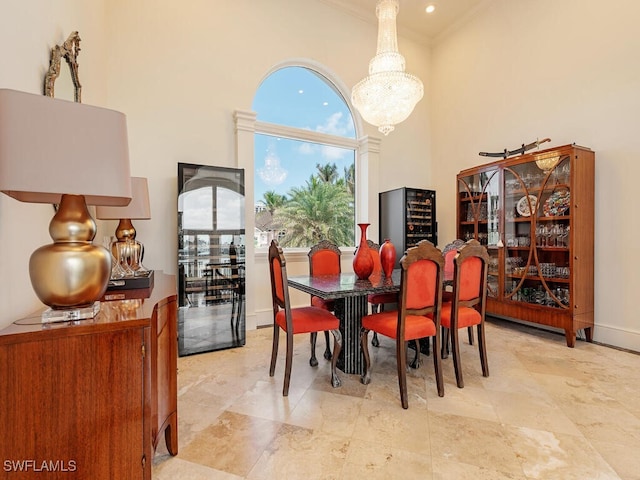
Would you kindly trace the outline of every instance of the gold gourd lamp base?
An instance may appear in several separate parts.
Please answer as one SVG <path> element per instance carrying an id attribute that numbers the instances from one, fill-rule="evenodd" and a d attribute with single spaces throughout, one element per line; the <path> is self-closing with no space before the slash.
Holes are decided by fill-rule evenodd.
<path id="1" fill-rule="evenodd" d="M 112 243 L 111 252 L 116 259 L 126 262 L 134 273 L 137 272 L 142 273 L 148 270 L 142 266 L 142 259 L 144 250 L 144 246 L 138 241 L 136 241 L 136 231 L 130 219 L 128 218 L 119 219 L 119 223 L 116 229 L 115 234 L 117 241 Z"/>
<path id="2" fill-rule="evenodd" d="M 62 198 L 57 211 L 49 225 L 49 231 L 54 243 L 40 247 L 32 254 L 29 264 L 29 270 L 33 288 L 39 299 L 53 310 L 80 309 L 87 306 L 92 312 L 94 303 L 103 296 L 107 288 L 111 270 L 111 256 L 105 248 L 92 244 L 96 231 L 96 225 L 87 208 L 84 196 L 65 194 Z M 48 318 L 65 317 L 83 318 L 81 312 L 51 312 Z"/>
<path id="3" fill-rule="evenodd" d="M 116 238 L 120 241 L 124 242 L 128 237 L 135 241 L 136 235 L 136 231 L 132 224 L 131 219 L 124 218 L 119 220 L 119 223 L 117 227 L 115 232 Z"/>
<path id="4" fill-rule="evenodd" d="M 126 276 L 145 276 L 150 274 L 149 270 L 144 267 L 142 263 L 144 255 L 144 245 L 136 239 L 136 231 L 131 220 L 145 220 L 151 218 L 148 185 L 147 179 L 143 177 L 130 177 L 132 198 L 129 205 L 123 207 L 97 206 L 96 211 L 96 218 L 103 220 L 119 220 L 118 226 L 115 231 L 116 240 L 111 245 L 111 251 L 115 260 L 122 268 Z"/>

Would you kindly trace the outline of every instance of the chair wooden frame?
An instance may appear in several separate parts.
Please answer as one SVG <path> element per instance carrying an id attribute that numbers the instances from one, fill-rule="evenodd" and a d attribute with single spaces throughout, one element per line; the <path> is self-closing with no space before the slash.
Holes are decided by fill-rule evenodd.
<path id="1" fill-rule="evenodd" d="M 273 341 L 269 375 L 274 376 L 278 352 L 280 327 L 277 321 L 277 315 L 284 310 L 285 322 L 286 346 L 285 375 L 283 390 L 283 396 L 287 396 L 289 389 L 293 356 L 294 313 L 304 314 L 309 313 L 322 317 L 324 321 L 329 315 L 336 320 L 334 329 L 330 330 L 334 337 L 334 353 L 331 364 L 331 383 L 334 388 L 341 386 L 341 381 L 337 374 L 337 360 L 342 347 L 342 337 L 339 327 L 339 319 L 327 311 L 313 306 L 291 309 L 287 280 L 286 261 L 282 249 L 275 240 L 272 240 L 269 249 L 268 259 L 269 263 L 272 294 L 273 314 L 274 320 L 273 329 Z M 307 328 L 303 333 L 312 333 Z"/>
<path id="2" fill-rule="evenodd" d="M 455 373 L 458 388 L 463 388 L 464 386 L 460 355 L 458 328 L 458 321 L 460 309 L 467 308 L 472 308 L 478 311 L 480 319 L 477 325 L 478 345 L 483 377 L 489 377 L 489 371 L 486 348 L 486 340 L 484 327 L 486 312 L 487 282 L 489 255 L 486 248 L 476 240 L 469 240 L 458 252 L 454 259 L 454 274 L 452 300 L 450 304 L 450 328 L 442 327 L 442 358 L 446 358 L 446 350 L 450 329 Z M 464 263 L 472 258 L 479 258 L 482 263 L 478 296 L 463 300 L 459 298 L 463 279 L 461 273 Z M 446 304 L 443 308 L 447 308 Z"/>
<path id="3" fill-rule="evenodd" d="M 230 327 L 234 338 L 239 337 L 239 328 L 243 305 L 246 288 L 245 290 L 244 280 L 240 275 L 240 269 L 235 266 L 231 268 L 232 271 L 231 275 L 226 275 L 220 271 L 220 268 L 211 268 L 211 274 L 215 274 L 216 277 L 223 281 L 228 285 L 231 292 L 232 298 L 230 321 Z"/>
<path id="4" fill-rule="evenodd" d="M 372 314 L 384 311 L 384 307 L 385 303 L 377 301 L 381 298 L 393 298 L 396 304 L 398 299 L 396 294 L 372 294 L 368 296 L 368 301 L 371 305 Z M 379 258 L 380 245 L 368 239 L 367 242 L 369 248 L 372 252 L 372 255 L 378 255 L 378 262 L 374 261 L 374 273 L 376 273 L 376 266 L 378 266 L 380 270 L 378 273 L 382 272 L 382 267 Z M 379 347 L 379 339 L 376 332 L 374 332 L 371 341 L 371 345 L 375 347 Z"/>
<path id="5" fill-rule="evenodd" d="M 244 276 L 244 265 L 239 266 L 237 259 L 237 250 L 233 242 L 229 247 L 229 274 L 225 274 L 220 270 L 224 267 L 207 265 L 205 272 L 209 271 L 209 275 L 207 279 L 214 276 L 227 284 L 232 296 L 232 302 L 230 320 L 230 327 L 234 338 L 239 338 L 239 327 L 244 303 L 244 299 L 246 290 Z"/>
<path id="6" fill-rule="evenodd" d="M 338 263 L 337 262 L 338 270 L 337 274 L 341 272 L 341 265 L 340 261 L 341 255 L 341 251 L 337 245 L 328 240 L 325 239 L 312 246 L 308 254 L 310 276 L 314 276 L 314 267 L 313 256 L 322 251 L 329 251 L 334 253 L 337 255 Z M 317 331 L 310 334 L 311 354 L 309 364 L 314 367 L 318 365 L 316 354 Z M 325 350 L 323 355 L 326 360 L 332 360 L 332 353 L 330 347 L 329 331 L 325 331 Z M 322 306 L 330 311 L 334 310 L 327 305 Z M 314 303 L 314 298 L 312 295 L 311 300 L 313 306 Z"/>
<path id="7" fill-rule="evenodd" d="M 446 277 L 448 262 L 448 258 L 449 252 L 455 251 L 455 253 L 450 254 L 454 256 L 457 252 L 457 250 L 461 248 L 465 245 L 465 241 L 461 239 L 457 239 L 444 246 L 443 250 L 443 256 L 445 260 L 445 275 Z M 452 295 L 451 297 L 452 291 L 449 291 L 445 288 L 443 292 L 443 302 L 451 301 Z M 468 340 L 470 345 L 474 345 L 474 337 L 473 330 L 470 326 L 468 329 Z M 448 343 L 446 346 L 446 356 L 442 358 L 447 358 L 448 354 Z M 451 263 L 453 267 L 453 262 L 451 262 Z"/>
<path id="8" fill-rule="evenodd" d="M 402 269 L 398 308 L 397 312 L 396 353 L 398 380 L 402 407 L 408 409 L 408 399 L 406 373 L 407 363 L 406 316 L 423 316 L 426 322 L 433 322 L 435 329 L 433 350 L 436 352 L 440 351 L 440 314 L 442 302 L 442 292 L 444 261 L 441 251 L 430 242 L 426 240 L 422 240 L 414 247 L 408 249 L 400 262 Z M 409 271 L 413 264 L 423 260 L 432 261 L 436 268 L 433 305 L 425 305 L 420 308 L 408 308 L 407 304 L 409 284 Z M 360 340 L 365 362 L 361 382 L 366 385 L 371 382 L 371 362 L 368 347 L 368 334 L 370 330 L 364 326 L 368 316 L 372 320 L 378 315 L 385 315 L 383 313 L 369 315 L 363 319 L 363 324 Z M 434 366 L 438 396 L 444 396 L 444 385 L 440 355 L 434 354 Z M 410 366 L 417 369 L 420 364 L 420 350 L 417 338 L 410 338 L 416 342 L 415 356 Z"/>

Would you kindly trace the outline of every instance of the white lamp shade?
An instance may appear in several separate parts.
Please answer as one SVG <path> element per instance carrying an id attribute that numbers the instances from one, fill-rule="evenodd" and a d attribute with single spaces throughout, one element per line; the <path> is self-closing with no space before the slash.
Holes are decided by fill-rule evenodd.
<path id="1" fill-rule="evenodd" d="M 131 183 L 132 199 L 129 205 L 122 207 L 100 206 L 96 206 L 96 218 L 105 220 L 120 219 L 151 219 L 147 177 L 131 177 Z"/>
<path id="2" fill-rule="evenodd" d="M 131 198 L 131 190 L 127 131 L 125 114 L 112 110 L 8 89 L 0 89 L 0 191 L 20 201 L 35 203 L 59 203 L 63 194 L 84 195 L 87 205 L 127 205 Z"/>

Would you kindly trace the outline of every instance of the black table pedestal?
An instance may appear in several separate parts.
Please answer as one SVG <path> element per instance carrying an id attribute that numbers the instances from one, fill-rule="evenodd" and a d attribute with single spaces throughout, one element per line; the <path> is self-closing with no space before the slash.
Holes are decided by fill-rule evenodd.
<path id="1" fill-rule="evenodd" d="M 363 360 L 360 342 L 361 318 L 368 314 L 368 304 L 367 295 L 362 296 L 349 296 L 335 301 L 335 314 L 340 320 L 340 330 L 342 334 L 343 344 L 337 363 L 337 367 L 346 374 L 362 374 L 363 368 Z"/>

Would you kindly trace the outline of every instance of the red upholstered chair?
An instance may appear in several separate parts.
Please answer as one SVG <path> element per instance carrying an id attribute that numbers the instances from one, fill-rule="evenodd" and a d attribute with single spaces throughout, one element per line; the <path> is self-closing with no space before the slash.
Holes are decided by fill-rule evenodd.
<path id="1" fill-rule="evenodd" d="M 308 253 L 309 263 L 309 271 L 311 276 L 315 276 L 335 274 L 341 273 L 341 264 L 340 262 L 341 252 L 337 245 L 327 240 L 322 240 L 312 247 Z M 333 300 L 325 300 L 319 297 L 311 295 L 311 305 L 333 312 L 335 307 Z M 311 345 L 311 349 L 310 366 L 317 366 L 318 362 L 316 356 L 315 351 L 317 336 L 317 332 L 313 332 L 310 339 Z M 329 332 L 325 330 L 325 347 L 324 358 L 330 360 L 332 356 L 330 347 Z"/>
<path id="2" fill-rule="evenodd" d="M 444 273 L 444 279 L 453 278 L 454 268 L 454 264 L 453 260 L 457 253 L 458 249 L 464 246 L 465 242 L 460 239 L 456 239 L 446 245 L 443 249 L 443 255 L 445 260 Z M 446 288 L 444 293 L 443 291 L 443 301 L 447 301 L 447 297 L 446 293 L 449 293 Z"/>
<path id="3" fill-rule="evenodd" d="M 442 306 L 441 323 L 443 335 L 442 350 L 442 357 L 446 359 L 446 348 L 450 331 L 455 372 L 458 387 L 463 388 L 463 376 L 461 366 L 458 332 L 460 328 L 477 327 L 478 343 L 483 376 L 488 377 L 489 373 L 487 358 L 484 326 L 487 291 L 487 276 L 489 257 L 486 247 L 482 246 L 477 240 L 470 240 L 459 250 L 454 259 L 454 270 L 452 298 L 450 302 L 444 302 Z"/>
<path id="4" fill-rule="evenodd" d="M 269 261 L 274 320 L 273 343 L 269 375 L 274 376 L 277 357 L 280 329 L 286 333 L 286 354 L 283 396 L 288 395 L 290 381 L 293 351 L 293 335 L 297 334 L 324 331 L 330 331 L 334 336 L 334 353 L 331 366 L 331 382 L 333 387 L 338 387 L 341 383 L 336 370 L 336 364 L 339 353 L 342 347 L 342 338 L 339 328 L 339 319 L 327 310 L 312 306 L 307 307 L 291 308 L 287 283 L 286 262 L 282 249 L 275 240 L 272 240 L 269 250 Z"/>
<path id="5" fill-rule="evenodd" d="M 458 252 L 458 249 L 464 246 L 465 244 L 464 240 L 457 239 L 446 245 L 443 250 L 443 255 L 445 260 L 444 275 L 444 282 L 445 286 L 443 292 L 443 302 L 451 301 L 452 297 L 452 279 L 449 283 L 448 280 L 453 278 L 454 268 L 454 259 Z M 473 346 L 474 338 L 472 327 L 468 327 L 468 336 L 469 344 Z M 448 343 L 445 347 L 448 353 Z"/>
<path id="6" fill-rule="evenodd" d="M 376 313 L 384 311 L 385 304 L 396 303 L 398 302 L 398 295 L 395 293 L 376 293 L 368 295 L 368 303 L 371 304 L 372 313 Z M 382 266 L 379 253 L 380 246 L 369 239 L 367 242 L 374 260 L 374 269 L 372 275 L 382 275 Z M 379 340 L 376 332 L 374 332 L 371 343 L 375 347 L 379 347 Z"/>
<path id="7" fill-rule="evenodd" d="M 370 383 L 371 375 L 371 365 L 368 347 L 368 332 L 373 331 L 396 340 L 396 348 L 397 370 L 402 408 L 408 408 L 408 400 L 406 376 L 407 360 L 407 341 L 415 340 L 416 346 L 415 357 L 410 366 L 418 368 L 420 351 L 418 344 L 418 338 L 432 337 L 434 353 L 439 351 L 440 314 L 442 291 L 442 274 L 444 263 L 441 251 L 424 239 L 417 246 L 408 249 L 400 262 L 402 269 L 398 309 L 368 315 L 362 318 L 361 345 L 364 356 L 364 369 L 361 380 L 364 385 Z M 438 395 L 443 397 L 444 391 L 440 355 L 434 354 L 434 366 Z"/>

